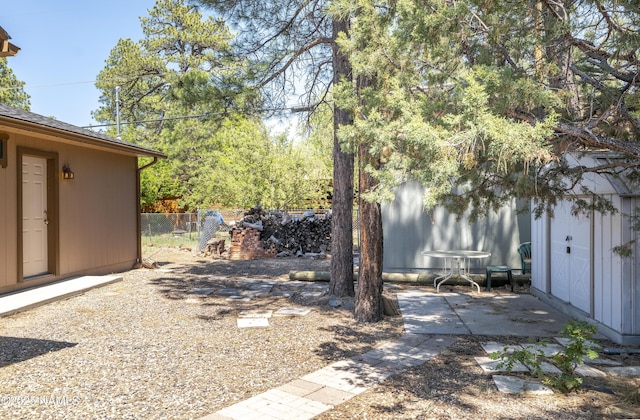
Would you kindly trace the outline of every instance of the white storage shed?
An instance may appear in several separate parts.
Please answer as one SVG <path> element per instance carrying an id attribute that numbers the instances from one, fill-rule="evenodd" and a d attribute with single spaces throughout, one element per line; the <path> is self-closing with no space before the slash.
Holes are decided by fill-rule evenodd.
<path id="1" fill-rule="evenodd" d="M 618 211 L 614 214 L 604 214 L 597 212 L 582 213 L 577 211 L 569 201 L 561 201 L 552 214 L 538 219 L 532 218 L 532 293 L 552 306 L 575 318 L 594 322 L 598 327 L 600 333 L 619 344 L 640 345 L 640 234 L 632 229 L 630 217 L 640 205 L 640 183 L 623 176 L 618 177 L 590 174 L 581 183 L 594 193 L 609 199 Z M 573 159 L 573 164 L 591 167 L 598 165 L 615 163 L 615 156 L 594 154 Z M 613 251 L 614 247 L 629 243 L 633 251 L 630 257 L 621 257 Z M 584 200 L 590 200 L 594 196 L 584 195 Z"/>

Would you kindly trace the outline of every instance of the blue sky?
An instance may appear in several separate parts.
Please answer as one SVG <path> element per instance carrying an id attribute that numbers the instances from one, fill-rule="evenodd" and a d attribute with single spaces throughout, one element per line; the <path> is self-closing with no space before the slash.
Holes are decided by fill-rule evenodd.
<path id="1" fill-rule="evenodd" d="M 52 116 L 59 120 L 79 126 L 86 126 L 92 123 L 91 112 L 98 108 L 99 93 L 93 82 L 98 74 L 102 70 L 111 50 L 120 38 L 130 38 L 137 42 L 142 38 L 139 17 L 148 15 L 147 11 L 154 6 L 155 0 L 18 0 L 4 1 L 0 9 L 0 24 L 12 37 L 11 42 L 21 48 L 18 55 L 8 58 L 8 64 L 17 78 L 25 83 L 25 90 L 31 97 L 31 111 L 46 116 Z"/>

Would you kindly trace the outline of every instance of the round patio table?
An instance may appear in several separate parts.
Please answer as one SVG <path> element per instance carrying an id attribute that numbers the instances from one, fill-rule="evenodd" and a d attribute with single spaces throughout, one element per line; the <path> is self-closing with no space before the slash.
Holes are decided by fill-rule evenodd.
<path id="1" fill-rule="evenodd" d="M 433 251 L 423 251 L 422 255 L 426 257 L 441 258 L 444 260 L 444 270 L 442 274 L 434 279 L 434 286 L 439 294 L 439 287 L 445 282 L 451 278 L 454 274 L 468 281 L 471 285 L 475 285 L 480 294 L 480 286 L 468 276 L 468 265 L 470 259 L 481 259 L 490 257 L 492 253 L 483 251 L 461 250 L 437 250 Z"/>

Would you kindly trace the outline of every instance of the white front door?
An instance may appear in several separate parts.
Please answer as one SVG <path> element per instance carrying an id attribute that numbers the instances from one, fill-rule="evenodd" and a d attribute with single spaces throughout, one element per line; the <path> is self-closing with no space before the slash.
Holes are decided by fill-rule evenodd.
<path id="1" fill-rule="evenodd" d="M 28 277 L 46 273 L 50 270 L 48 269 L 47 224 L 47 160 L 42 158 L 30 156 L 23 156 L 22 163 L 22 231 L 23 239 L 23 277 Z"/>

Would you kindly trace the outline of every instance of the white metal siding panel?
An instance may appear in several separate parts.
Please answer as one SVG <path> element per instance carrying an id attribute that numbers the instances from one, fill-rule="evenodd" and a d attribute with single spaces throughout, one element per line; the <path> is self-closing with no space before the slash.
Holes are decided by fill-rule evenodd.
<path id="1" fill-rule="evenodd" d="M 548 269 L 549 264 L 547 243 L 548 239 L 548 233 L 549 219 L 546 214 L 537 220 L 532 214 L 531 226 L 532 260 L 531 271 L 531 286 L 545 293 L 549 292 L 547 285 Z"/>
<path id="2" fill-rule="evenodd" d="M 624 295 L 623 280 L 626 275 L 623 261 L 618 255 L 613 253 L 613 247 L 623 243 L 625 234 L 623 226 L 626 218 L 620 214 L 610 216 L 612 221 L 609 234 L 611 235 L 610 248 L 602 248 L 602 259 L 610 261 L 610 269 L 605 273 L 608 277 L 604 278 L 605 285 L 610 291 L 609 299 L 606 303 L 610 305 L 611 321 L 611 328 L 621 333 L 624 314 L 624 310 L 621 301 Z M 616 207 L 620 209 L 621 199 L 616 194 L 612 199 Z"/>
<path id="3" fill-rule="evenodd" d="M 423 208 L 422 196 L 424 191 L 418 183 L 411 182 L 403 185 L 396 190 L 396 199 L 391 203 L 383 204 L 382 211 L 384 238 L 384 270 L 389 271 L 402 271 L 418 269 L 438 268 L 442 262 L 438 259 L 423 257 L 420 252 L 427 250 L 451 249 L 461 249 L 482 250 L 491 252 L 491 258 L 474 261 L 472 268 L 480 272 L 487 264 L 507 264 L 516 269 L 520 267 L 520 260 L 517 250 L 519 243 L 530 240 L 530 225 L 529 216 L 516 215 L 515 202 L 511 207 L 506 206 L 497 213 L 492 213 L 486 218 L 472 224 L 464 217 L 459 221 L 455 215 L 448 214 L 442 207 L 426 213 Z"/>
<path id="4" fill-rule="evenodd" d="M 620 258 L 615 256 L 612 251 L 613 247 L 621 243 L 621 218 L 620 214 L 613 215 L 609 214 L 605 215 L 597 213 L 594 234 L 594 319 L 609 327 L 619 331 L 620 305 L 615 303 L 621 298 L 617 291 L 622 276 Z M 610 197 L 616 206 L 619 202 L 619 197 Z M 618 325 L 614 320 L 618 319 Z"/>
<path id="5" fill-rule="evenodd" d="M 622 278 L 620 284 L 620 299 L 621 303 L 620 307 L 621 315 L 621 331 L 623 334 L 636 335 L 640 335 L 640 272 L 639 268 L 640 264 L 640 243 L 640 233 L 632 230 L 628 217 L 622 217 L 622 243 L 635 240 L 633 248 L 633 256 L 621 259 L 622 271 Z M 621 208 L 625 214 L 633 214 L 636 208 L 640 207 L 640 199 L 636 198 L 623 198 Z"/>

